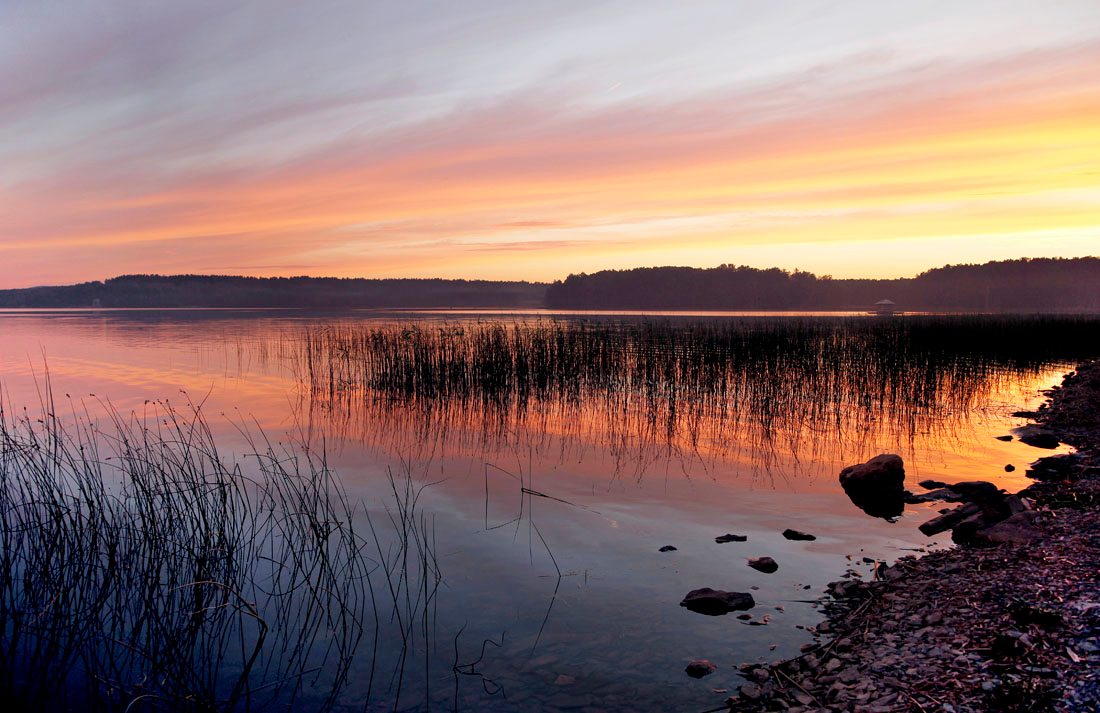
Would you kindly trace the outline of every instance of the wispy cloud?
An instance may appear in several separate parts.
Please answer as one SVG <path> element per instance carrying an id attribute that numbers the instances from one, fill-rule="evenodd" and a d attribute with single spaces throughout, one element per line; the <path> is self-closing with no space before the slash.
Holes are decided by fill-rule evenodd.
<path id="1" fill-rule="evenodd" d="M 57 18 L 13 18 L 28 31 L 0 55 L 0 285 L 37 284 L 136 272 L 229 269 L 254 273 L 411 274 L 553 278 L 568 270 L 630 265 L 678 254 L 713 263 L 738 261 L 738 250 L 751 246 L 997 235 L 1005 231 L 1091 230 L 1100 223 L 1089 196 L 1100 160 L 1099 37 L 1089 37 L 1071 11 L 1027 40 L 917 54 L 918 40 L 971 27 L 966 12 L 939 30 L 923 15 L 908 33 L 872 35 L 876 24 L 889 28 L 890 16 L 870 11 L 863 36 L 837 28 L 838 44 L 824 46 L 798 19 L 818 12 L 809 4 L 774 12 L 762 4 L 742 18 L 746 26 L 777 33 L 780 18 L 804 38 L 803 56 L 781 61 L 759 48 L 732 55 L 760 65 L 699 67 L 690 63 L 716 56 L 718 46 L 670 34 L 668 50 L 687 64 L 645 77 L 609 51 L 632 52 L 631 39 L 604 24 L 622 5 L 569 4 L 554 25 L 550 8 L 534 5 L 532 20 L 487 2 L 465 19 L 451 13 L 432 19 L 367 4 L 334 2 L 308 14 L 287 0 L 270 13 L 203 1 L 157 10 L 135 5 L 106 17 L 91 4 Z M 722 36 L 710 27 L 721 7 L 702 3 L 685 17 L 705 41 Z M 657 32 L 664 17 L 649 11 L 629 16 L 632 28 Z M 578 49 L 529 42 L 531 38 L 559 38 L 572 32 Z M 503 32 L 499 46 L 475 40 Z M 932 264 L 950 258 L 930 250 Z"/>

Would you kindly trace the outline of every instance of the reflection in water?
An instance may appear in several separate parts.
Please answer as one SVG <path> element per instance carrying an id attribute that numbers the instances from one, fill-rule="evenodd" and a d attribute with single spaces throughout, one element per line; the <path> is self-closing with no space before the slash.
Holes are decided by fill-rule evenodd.
<path id="1" fill-rule="evenodd" d="M 741 462 L 759 473 L 774 475 L 777 458 L 810 470 L 818 462 L 863 458 L 876 443 L 898 443 L 913 451 L 943 448 L 987 409 L 991 395 L 1090 352 L 1094 345 L 1081 343 L 1077 322 L 1038 318 L 912 318 L 904 320 L 748 320 L 621 323 L 558 322 L 421 325 L 334 325 L 305 328 L 302 337 L 284 344 L 280 354 L 297 375 L 312 414 L 348 437 L 393 438 L 390 447 L 400 452 L 449 444 L 473 453 L 499 453 L 521 449 L 576 451 L 594 443 L 610 452 L 616 476 L 640 477 L 655 467 L 710 470 L 717 461 Z"/>
<path id="2" fill-rule="evenodd" d="M 893 526 L 856 510 L 836 485 L 839 468 L 883 451 L 905 454 L 910 483 L 922 466 L 950 480 L 1003 477 L 1004 458 L 1025 457 L 1026 446 L 992 440 L 1010 424 L 1005 413 L 1072 361 L 1098 350 L 1096 321 L 1083 318 L 770 318 L 439 321 L 425 318 L 412 323 L 361 315 L 104 313 L 93 315 L 3 317 L 0 375 L 18 405 L 35 399 L 28 365 L 46 354 L 54 382 L 64 391 L 99 394 L 87 404 L 93 420 L 103 413 L 100 400 L 140 412 L 146 399 L 177 398 L 181 388 L 204 399 L 219 451 L 239 461 L 264 450 L 243 442 L 237 425 L 254 420 L 277 441 L 285 430 L 306 443 L 327 443 L 330 466 L 355 506 L 347 519 L 361 537 L 358 554 L 368 559 L 374 597 L 335 706 L 377 709 L 562 710 L 591 704 L 604 710 L 672 707 L 702 710 L 722 702 L 713 688 L 736 688 L 740 661 L 795 653 L 816 613 L 804 601 L 848 566 L 845 553 L 885 559 L 928 543 L 914 529 L 924 506 L 914 506 Z M 702 621 L 676 605 L 688 590 L 702 586 L 752 592 L 772 623 L 756 628 L 730 618 Z M 683 665 L 694 658 L 711 658 L 721 666 L 704 684 L 685 679 Z M 779 571 L 763 575 L 745 566 L 745 557 L 773 556 Z M 818 541 L 794 544 L 779 535 L 786 526 L 813 531 Z M 748 535 L 747 543 L 716 544 L 713 537 L 726 531 Z"/>

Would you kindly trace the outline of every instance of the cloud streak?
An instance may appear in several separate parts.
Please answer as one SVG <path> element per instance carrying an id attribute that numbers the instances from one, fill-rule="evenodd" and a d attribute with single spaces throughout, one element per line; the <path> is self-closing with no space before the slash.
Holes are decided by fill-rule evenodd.
<path id="1" fill-rule="evenodd" d="M 252 274 L 423 275 L 552 279 L 573 271 L 651 264 L 682 252 L 686 262 L 739 262 L 738 253 L 784 258 L 783 246 L 930 239 L 927 264 L 877 267 L 879 274 L 907 274 L 944 261 L 942 239 L 1064 229 L 1069 235 L 1098 228 L 1095 188 L 1100 157 L 1100 88 L 1095 83 L 1100 37 L 988 52 L 986 56 L 912 58 L 878 47 L 848 47 L 784 71 L 708 78 L 707 86 L 666 91 L 605 90 L 617 81 L 589 82 L 566 68 L 554 82 L 543 64 L 519 79 L 504 71 L 489 83 L 507 88 L 485 94 L 462 87 L 463 77 L 418 71 L 415 53 L 386 72 L 349 84 L 347 67 L 325 63 L 354 56 L 339 42 L 315 60 L 334 71 L 310 86 L 294 71 L 281 83 L 262 62 L 286 67 L 260 35 L 242 47 L 229 42 L 253 18 L 198 4 L 171 17 L 177 31 L 166 31 L 164 16 L 136 15 L 52 54 L 33 44 L 2 60 L 0 78 L 18 78 L 34 63 L 52 70 L 61 87 L 35 77 L 1 84 L 0 126 L 7 135 L 40 119 L 44 128 L 25 141 L 0 145 L 0 286 L 14 286 L 106 277 L 124 272 L 241 270 Z M 243 66 L 222 79 L 179 57 L 197 37 L 215 58 L 238 57 Z M 326 23 L 307 32 L 314 39 L 332 39 L 339 30 Z M 128 33 L 138 31 L 153 44 L 127 45 Z M 129 47 L 119 59 L 106 56 L 113 42 Z M 88 110 L 71 103 L 85 91 L 93 100 Z M 473 52 L 459 63 L 468 68 L 485 62 Z M 423 30 L 434 38 L 447 37 L 446 25 Z M 379 55 L 400 58 L 390 46 Z"/>

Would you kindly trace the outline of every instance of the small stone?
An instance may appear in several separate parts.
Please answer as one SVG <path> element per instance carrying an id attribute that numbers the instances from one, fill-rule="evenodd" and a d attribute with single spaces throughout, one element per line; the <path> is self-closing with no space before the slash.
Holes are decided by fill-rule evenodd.
<path id="1" fill-rule="evenodd" d="M 818 539 L 814 535 L 788 528 L 782 532 L 783 537 L 789 540 L 797 540 L 810 541 Z"/>
<path id="2" fill-rule="evenodd" d="M 766 683 L 770 680 L 771 676 L 770 672 L 766 669 L 761 667 L 750 671 L 748 675 L 750 679 L 758 683 Z"/>
<path id="3" fill-rule="evenodd" d="M 666 545 L 659 548 L 659 552 L 664 552 L 675 551 L 678 549 L 674 546 L 670 545 Z"/>
<path id="4" fill-rule="evenodd" d="M 1005 472 L 1011 472 L 1015 471 L 1015 466 L 1011 464 L 1006 464 L 1004 467 Z"/>
<path id="5" fill-rule="evenodd" d="M 751 594 L 718 590 L 706 587 L 690 591 L 679 604 L 694 612 L 714 616 L 727 614 L 731 611 L 751 609 L 755 606 L 755 602 Z"/>
<path id="6" fill-rule="evenodd" d="M 761 688 L 755 685 L 749 684 L 740 687 L 739 692 L 740 697 L 749 700 L 758 700 L 761 696 Z"/>
<path id="7" fill-rule="evenodd" d="M 559 674 L 554 681 L 554 685 L 559 686 L 571 685 L 576 681 L 575 677 L 569 675 L 563 674 Z"/>
<path id="8" fill-rule="evenodd" d="M 747 566 L 764 573 L 775 573 L 778 569 L 778 564 L 770 557 L 760 557 L 758 558 L 750 558 L 747 562 Z"/>
<path id="9" fill-rule="evenodd" d="M 726 534 L 715 537 L 715 543 L 741 542 L 747 541 L 747 536 L 727 533 Z"/>
<path id="10" fill-rule="evenodd" d="M 690 677 L 697 678 L 701 678 L 714 672 L 717 668 L 715 664 L 708 660 L 693 660 L 686 666 L 685 671 Z"/>
<path id="11" fill-rule="evenodd" d="M 996 437 L 995 438 L 1000 441 L 1008 442 L 1013 440 L 1013 436 L 1009 435 L 1001 435 Z"/>

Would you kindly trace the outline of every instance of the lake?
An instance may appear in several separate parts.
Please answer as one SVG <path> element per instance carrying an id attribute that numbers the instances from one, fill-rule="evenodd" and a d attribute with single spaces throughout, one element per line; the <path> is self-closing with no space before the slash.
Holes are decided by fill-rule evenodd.
<path id="1" fill-rule="evenodd" d="M 293 699 L 306 710 L 709 710 L 741 685 L 738 664 L 794 656 L 821 618 L 816 602 L 826 583 L 949 541 L 921 536 L 916 528 L 943 504 L 911 505 L 894 521 L 869 516 L 852 504 L 837 483 L 840 469 L 886 452 L 905 459 L 906 487 L 919 493 L 918 480 L 989 480 L 1013 492 L 1027 486 L 1026 464 L 1050 452 L 995 438 L 1026 422 L 1011 412 L 1035 407 L 1066 370 L 1097 352 L 1097 318 L 766 313 L 582 314 L 463 312 L 307 312 L 292 310 L 80 310 L 0 312 L 0 369 L 7 434 L 44 420 L 99 443 L 103 501 L 121 504 L 118 516 L 158 529 L 167 543 L 177 510 L 135 515 L 127 480 L 161 448 L 158 463 L 185 461 L 206 484 L 209 467 L 251 479 L 213 530 L 180 518 L 178 540 L 248 522 L 231 542 L 257 561 L 232 564 L 251 595 L 208 583 L 202 622 L 182 603 L 176 615 L 190 634 L 169 640 L 185 646 L 191 671 L 161 688 L 194 686 L 240 709 L 273 709 Z M 90 663 L 58 659 L 54 676 L 66 706 L 79 710 L 138 699 L 134 711 L 181 694 L 139 683 L 150 660 L 88 631 L 100 662 L 127 655 L 126 666 L 105 665 L 101 694 L 87 691 Z M 57 589 L 83 580 L 42 577 L 41 591 L 29 592 L 10 573 L 3 587 L 6 687 L 19 691 L 34 660 L 19 647 L 43 655 L 42 613 L 60 609 Z M 9 434 L 3 461 L 8 513 L 27 506 L 11 493 L 24 462 L 43 463 L 43 484 L 76 461 L 37 455 L 37 447 Z M 704 587 L 753 593 L 752 618 L 702 616 L 678 605 L 687 591 Z M 286 522 L 333 496 L 337 506 L 311 521 L 325 552 L 285 564 L 300 544 Z M 158 572 L 146 599 L 181 591 L 199 601 L 199 574 Z M 47 538 L 25 543 L 8 518 L 4 530 L 9 552 L 34 553 Z M 697 681 L 683 672 L 691 659 L 711 659 L 718 671 Z M 746 566 L 747 557 L 774 557 L 780 569 L 768 575 Z M 196 641 L 238 641 L 207 661 Z M 285 576 L 297 583 L 279 604 L 264 605 Z M 262 488 L 273 471 L 287 486 L 279 501 Z M 780 535 L 787 527 L 810 532 L 816 541 L 790 541 Z M 8 566 L 23 574 L 41 565 L 20 554 Z M 110 625 L 129 635 L 135 621 L 121 616 Z M 293 473 L 322 473 L 304 490 Z M 114 610 L 141 598 L 127 586 Z M 126 539 L 137 565 L 149 566 L 139 546 Z M 726 532 L 747 536 L 746 542 L 716 543 Z M 330 533 L 354 525 L 343 546 Z M 67 633 L 80 616 L 61 612 Z M 269 534 L 250 543 L 255 522 Z M 96 528 L 84 525 L 74 549 Z M 42 452 L 65 449 L 44 438 Z"/>

